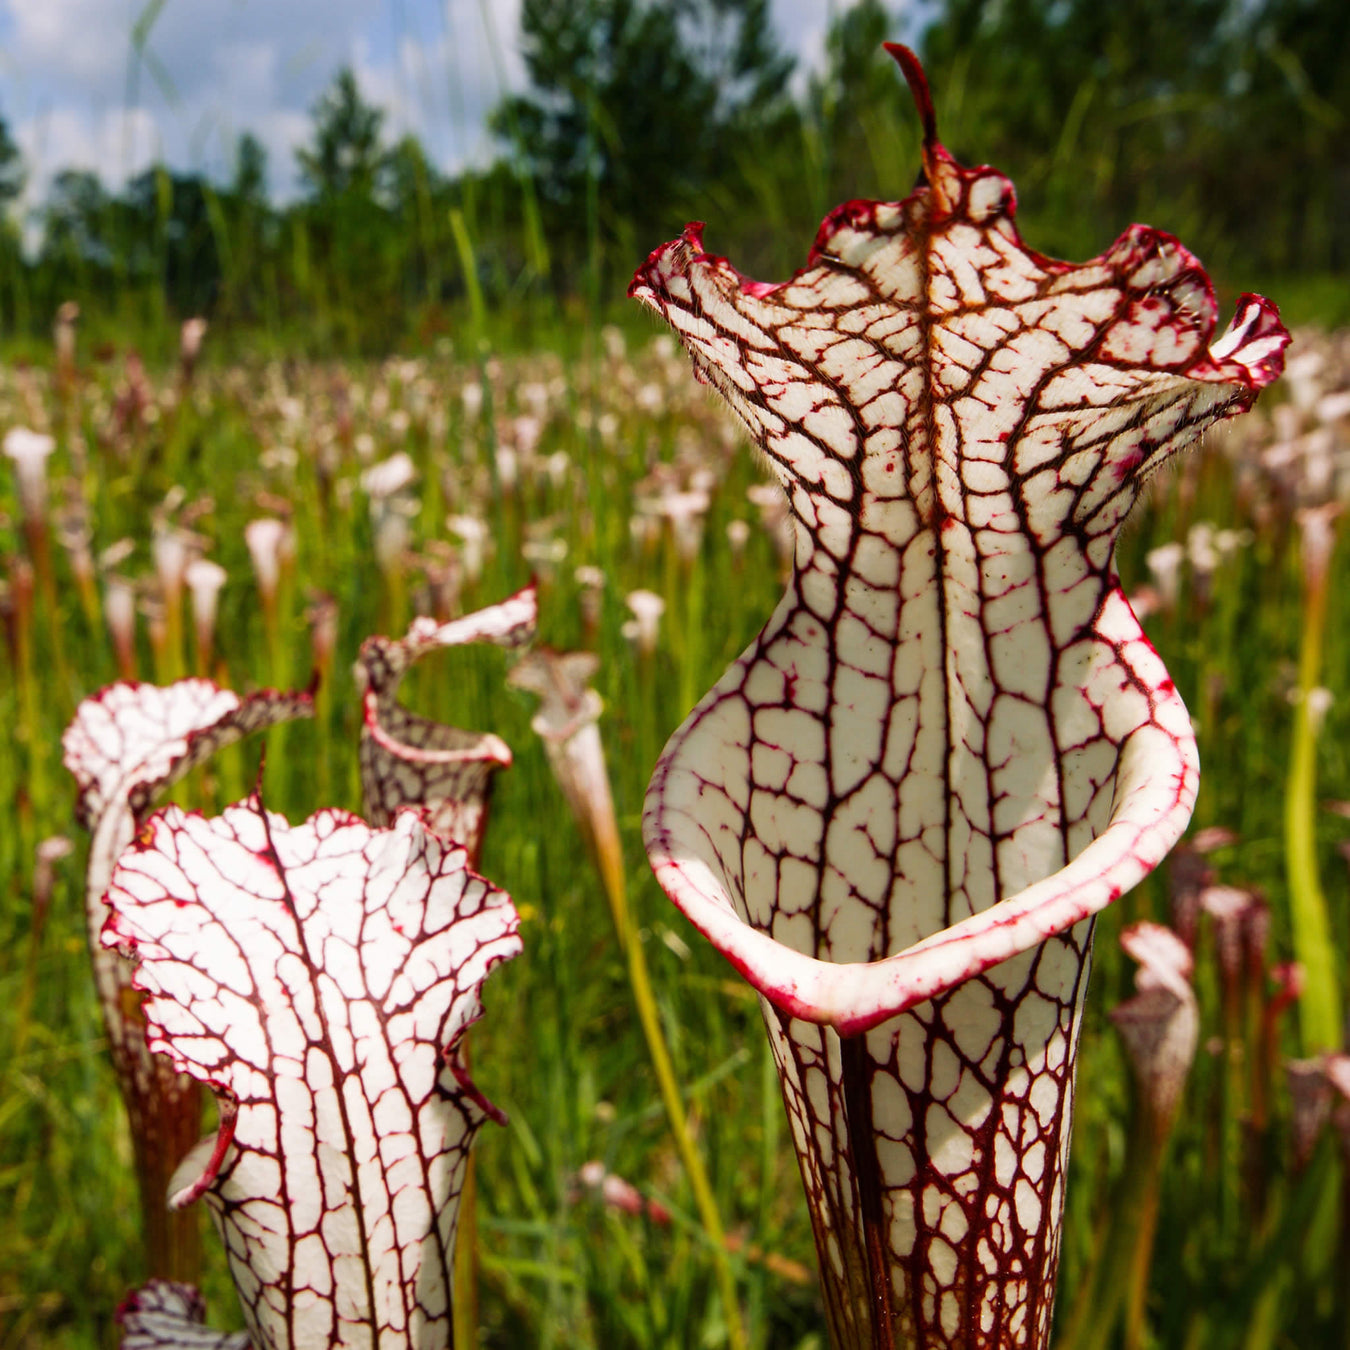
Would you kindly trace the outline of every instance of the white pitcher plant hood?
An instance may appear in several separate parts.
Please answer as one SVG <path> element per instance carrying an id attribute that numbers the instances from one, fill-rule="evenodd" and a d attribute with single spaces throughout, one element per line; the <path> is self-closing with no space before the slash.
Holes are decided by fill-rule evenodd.
<path id="1" fill-rule="evenodd" d="M 78 784 L 77 818 L 91 833 L 86 879 L 86 918 L 96 986 L 120 1089 L 128 1110 L 152 1249 L 168 1175 L 199 1133 L 200 1105 L 195 1087 L 146 1049 L 140 1000 L 131 986 L 131 964 L 101 945 L 101 932 L 107 916 L 103 901 L 115 863 L 156 796 L 224 745 L 284 720 L 312 716 L 313 703 L 308 693 L 264 691 L 244 697 L 204 679 L 185 679 L 167 687 L 119 682 L 82 701 L 63 735 L 64 762 Z M 152 1266 L 164 1254 L 151 1251 Z"/>
<path id="2" fill-rule="evenodd" d="M 924 74 L 910 51 L 893 46 L 925 125 L 921 184 L 903 203 L 849 201 L 824 220 L 805 268 L 784 284 L 752 282 L 703 248 L 701 224 L 652 253 L 629 290 L 675 328 L 700 377 L 731 403 L 786 491 L 795 530 L 794 575 L 767 627 L 673 735 L 653 774 L 644 817 L 648 854 L 667 894 L 761 994 L 813 1217 L 835 1346 L 1043 1346 L 1048 1338 L 1069 1127 L 1068 1097 L 1094 915 L 1149 873 L 1178 838 L 1192 811 L 1199 767 L 1188 712 L 1123 596 L 1112 562 L 1116 535 L 1148 474 L 1210 424 L 1242 411 L 1279 372 L 1287 334 L 1267 301 L 1243 295 L 1233 325 L 1216 343 L 1213 288 L 1198 262 L 1170 235 L 1137 225 L 1087 264 L 1055 262 L 1025 248 L 1015 228 L 1013 186 L 993 169 L 960 167 L 939 143 Z"/>
<path id="3" fill-rule="evenodd" d="M 210 820 L 172 806 L 150 818 L 113 872 L 104 940 L 137 956 L 136 987 L 146 993 L 147 1044 L 217 1093 L 221 1126 L 181 1164 L 171 1203 L 180 1207 L 204 1194 L 222 1233 L 252 1343 L 259 1350 L 385 1345 L 430 1350 L 451 1344 L 451 1264 L 460 1189 L 472 1140 L 486 1116 L 502 1117 L 475 1089 L 459 1052 L 460 1037 L 481 1014 L 479 987 L 491 968 L 521 950 L 511 898 L 469 870 L 465 849 L 436 835 L 410 810 L 381 830 L 341 811 L 325 810 L 294 828 L 252 797 Z"/>
<path id="4" fill-rule="evenodd" d="M 363 698 L 363 724 L 360 746 L 361 777 L 366 810 L 376 824 L 387 824 L 399 808 L 409 805 L 426 808 L 430 827 L 466 845 L 472 861 L 478 857 L 485 822 L 492 774 L 512 763 L 511 749 L 496 734 L 470 732 L 414 714 L 397 701 L 398 688 L 406 671 L 425 654 L 469 643 L 488 642 L 509 649 L 519 649 L 533 640 L 538 619 L 535 587 L 528 586 L 502 602 L 440 626 L 424 616 L 415 620 L 401 641 L 377 635 L 363 642 L 354 673 Z"/>

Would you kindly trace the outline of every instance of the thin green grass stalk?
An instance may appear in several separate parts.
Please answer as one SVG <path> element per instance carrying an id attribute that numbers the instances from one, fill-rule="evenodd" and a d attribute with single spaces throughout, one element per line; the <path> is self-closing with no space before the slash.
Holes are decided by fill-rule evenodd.
<path id="1" fill-rule="evenodd" d="M 1168 1136 L 1148 1109 L 1137 1103 L 1121 1176 L 1111 1204 L 1111 1221 L 1105 1228 L 1105 1238 L 1093 1267 L 1081 1286 L 1065 1329 L 1057 1339 L 1056 1350 L 1105 1350 L 1112 1345 L 1117 1327 L 1124 1322 L 1127 1350 L 1141 1350 L 1146 1343 L 1145 1305 L 1159 1208 L 1161 1172 Z"/>
<path id="2" fill-rule="evenodd" d="M 611 800 L 607 812 L 592 810 L 590 819 L 581 823 L 602 881 L 620 948 L 625 957 L 629 983 L 676 1147 L 689 1180 L 706 1239 L 710 1247 L 726 1321 L 728 1343 L 736 1350 L 745 1350 L 748 1344 L 741 1318 L 733 1272 L 717 1201 L 691 1130 L 660 1017 L 642 944 L 629 907 L 624 860 Z"/>
<path id="3" fill-rule="evenodd" d="M 745 1350 L 747 1342 L 738 1307 L 736 1288 L 717 1202 L 690 1128 L 662 1027 L 640 938 L 632 924 L 621 870 L 605 880 L 617 934 L 626 955 L 629 981 L 676 1146 L 692 1189 L 702 1225 L 711 1248 L 727 1325 L 728 1343 L 736 1350 Z"/>
<path id="4" fill-rule="evenodd" d="M 473 354 L 482 392 L 481 416 L 485 433 L 484 446 L 491 483 L 497 535 L 501 537 L 502 515 L 502 493 L 497 455 L 495 411 L 493 404 L 493 389 L 487 366 L 487 326 L 486 309 L 473 240 L 463 213 L 458 207 L 450 210 L 450 224 L 470 303 Z"/>
<path id="5" fill-rule="evenodd" d="M 1298 1005 L 1303 1055 L 1311 1055 L 1340 1049 L 1343 1041 L 1342 1002 L 1328 907 L 1319 877 L 1316 846 L 1316 764 L 1317 720 L 1312 698 L 1320 680 L 1328 598 L 1328 559 L 1319 567 L 1307 567 L 1292 747 L 1286 784 L 1284 821 L 1294 952 L 1305 970 L 1305 988 Z"/>
<path id="6" fill-rule="evenodd" d="M 515 114 L 514 107 L 509 101 L 503 105 L 506 112 L 513 167 L 520 191 L 524 223 L 524 238 L 528 265 L 538 279 L 547 284 L 551 275 L 551 258 L 543 225 L 534 177 L 529 170 L 523 150 L 524 141 Z M 509 86 L 501 43 L 492 15 L 492 7 L 488 0 L 480 0 L 479 11 L 498 88 L 504 92 Z"/>
<path id="7" fill-rule="evenodd" d="M 21 558 L 11 566 L 12 640 L 14 648 L 19 717 L 15 738 L 24 744 L 25 780 L 15 785 L 20 821 L 20 846 L 23 857 L 31 859 L 39 836 L 40 822 L 48 810 L 51 799 L 50 764 L 54 753 L 43 731 L 42 701 L 37 678 L 34 645 L 35 628 L 33 611 L 34 599 L 31 567 Z"/>
<path id="8" fill-rule="evenodd" d="M 1248 1332 L 1242 1344 L 1242 1350 L 1271 1350 L 1277 1345 L 1280 1332 L 1279 1316 L 1288 1273 L 1282 1269 L 1261 1289 L 1255 1302 L 1249 1324 Z"/>

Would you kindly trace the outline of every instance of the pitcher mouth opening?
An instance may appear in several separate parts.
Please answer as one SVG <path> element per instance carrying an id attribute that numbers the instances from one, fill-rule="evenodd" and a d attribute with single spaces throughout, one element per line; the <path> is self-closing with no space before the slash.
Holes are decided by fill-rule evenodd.
<path id="1" fill-rule="evenodd" d="M 882 959 L 866 962 L 832 962 L 795 950 L 752 924 L 738 908 L 727 862 L 719 856 L 698 808 L 705 781 L 684 754 L 684 729 L 676 733 L 656 769 L 647 795 L 643 835 L 658 882 L 680 910 L 762 996 L 787 1015 L 833 1028 L 842 1036 L 858 1035 L 1097 914 L 1148 875 L 1179 839 L 1191 817 L 1198 783 L 1198 757 L 1188 712 L 1170 680 L 1153 698 L 1151 720 L 1127 733 L 1121 742 L 1111 814 L 1105 828 L 1063 868 L 994 905 Z M 705 746 L 696 758 L 706 763 Z"/>

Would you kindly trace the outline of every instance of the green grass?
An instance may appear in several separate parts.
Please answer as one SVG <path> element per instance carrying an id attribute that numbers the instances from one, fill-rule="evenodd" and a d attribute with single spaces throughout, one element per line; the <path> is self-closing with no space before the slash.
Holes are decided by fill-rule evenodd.
<path id="1" fill-rule="evenodd" d="M 83 502 L 96 553 L 124 537 L 136 542 L 123 574 L 149 579 L 151 521 L 169 494 L 229 573 L 217 638 L 221 676 L 236 688 L 307 680 L 311 660 L 304 612 L 313 591 L 336 600 L 341 631 L 324 717 L 272 735 L 263 790 L 270 805 L 297 820 L 323 804 L 360 809 L 352 659 L 368 633 L 398 633 L 430 596 L 418 564 L 387 577 L 376 566 L 361 468 L 404 448 L 419 466 L 411 551 L 432 557 L 447 514 L 481 514 L 494 538 L 481 579 L 463 579 L 458 608 L 490 604 L 538 574 L 544 642 L 565 649 L 584 640 L 574 568 L 595 564 L 607 579 L 597 632 L 605 741 L 625 846 L 628 884 L 676 1066 L 727 1228 L 764 1252 L 815 1268 L 811 1235 L 756 1001 L 657 890 L 641 850 L 639 817 L 645 782 L 668 734 L 769 615 L 781 588 L 778 557 L 745 491 L 759 476 L 751 454 L 670 349 L 635 321 L 623 358 L 561 327 L 551 350 L 479 360 L 447 346 L 411 366 L 255 361 L 203 368 L 186 404 L 111 436 L 122 363 L 87 366 L 77 399 L 63 410 L 45 369 L 0 371 L 0 428 L 47 419 L 57 434 L 51 503 Z M 423 662 L 404 687 L 418 711 L 504 736 L 517 760 L 498 780 L 482 867 L 520 906 L 525 954 L 489 979 L 484 1020 L 472 1033 L 475 1077 L 511 1120 L 479 1142 L 482 1345 L 496 1347 L 714 1347 L 725 1343 L 713 1265 L 665 1122 L 600 885 L 530 727 L 531 699 L 505 689 L 503 655 L 474 649 Z M 58 738 L 78 701 L 118 674 L 105 630 L 83 613 L 65 549 L 53 543 L 55 610 L 35 588 L 27 668 L 14 658 L 24 581 L 11 561 L 0 743 L 0 1215 L 0 1348 L 84 1350 L 117 1344 L 112 1309 L 143 1276 L 126 1124 L 103 1052 L 83 936 L 82 849 Z M 1153 1345 L 1201 1350 L 1341 1344 L 1350 1316 L 1343 1168 L 1328 1135 L 1303 1174 L 1294 1173 L 1282 1071 L 1271 1078 L 1269 1128 L 1250 1128 L 1253 1038 L 1225 1024 L 1211 933 L 1202 924 L 1196 979 L 1202 1010 L 1201 1046 L 1166 1167 L 1147 1308 Z M 1180 598 L 1147 625 L 1196 718 L 1204 768 L 1196 825 L 1228 825 L 1240 838 L 1211 858 L 1223 881 L 1261 888 L 1272 907 L 1271 960 L 1292 956 L 1282 820 L 1302 615 L 1297 532 L 1286 504 L 1213 446 L 1155 482 L 1121 546 L 1127 588 L 1145 581 L 1144 554 L 1202 521 L 1254 531 L 1204 588 L 1184 569 Z M 1133 970 L 1114 942 L 1126 921 L 1168 915 L 1166 869 L 1102 918 L 1085 1026 L 1063 1251 L 1062 1306 L 1093 1271 L 1110 1218 L 1130 1127 L 1131 1081 L 1105 1012 L 1131 991 Z M 1336 694 L 1317 745 L 1317 799 L 1350 797 L 1350 562 L 1334 560 L 1322 679 Z M 756 1261 L 737 1260 L 738 1288 L 754 1346 L 800 1350 L 825 1345 L 817 1293 Z M 683 562 L 665 529 L 640 541 L 629 519 L 661 477 L 713 474 L 712 504 L 699 556 Z M 295 527 L 296 562 L 283 587 L 279 643 L 269 652 L 242 534 L 248 519 L 288 507 Z M 575 1190 L 576 1171 L 594 1158 L 670 1208 L 668 1227 L 608 1211 Z M 1325 811 L 1314 821 L 1321 880 L 1331 908 L 1338 971 L 1348 950 L 1346 869 L 1334 853 L 1347 824 Z M 229 751 L 189 790 L 194 804 L 213 808 L 247 790 L 258 763 L 258 742 Z M 625 593 L 644 586 L 667 598 L 658 654 L 643 660 L 622 635 Z M 61 832 L 76 840 L 39 929 L 31 900 L 34 847 Z M 494 491 L 493 442 L 516 440 L 543 408 L 538 445 L 513 486 Z M 239 1324 L 223 1262 L 211 1237 L 205 1286 L 216 1324 Z M 10 480 L 0 473 L 0 553 L 17 560 L 26 549 Z M 191 667 L 186 650 L 156 655 L 140 623 L 137 672 L 145 679 Z M 486 373 L 484 412 L 471 419 L 459 393 Z M 753 525 L 743 555 L 733 555 L 725 527 L 735 517 Z M 1297 1019 L 1286 1017 L 1281 1045 L 1295 1054 Z M 566 545 L 560 563 L 535 546 L 550 538 Z M 169 370 L 153 377 L 159 399 L 174 386 Z"/>

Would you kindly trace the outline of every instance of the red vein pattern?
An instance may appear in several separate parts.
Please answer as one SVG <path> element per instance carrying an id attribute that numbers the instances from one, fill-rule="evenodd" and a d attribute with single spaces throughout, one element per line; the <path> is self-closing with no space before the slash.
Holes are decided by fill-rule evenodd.
<path id="1" fill-rule="evenodd" d="M 116 1319 L 122 1328 L 121 1350 L 249 1350 L 250 1343 L 247 1334 L 219 1332 L 205 1326 L 205 1304 L 197 1290 L 191 1286 L 163 1280 L 152 1280 L 145 1286 L 129 1295 L 117 1311 Z"/>
<path id="2" fill-rule="evenodd" d="M 911 52 L 895 47 L 925 124 L 922 185 L 902 203 L 850 201 L 824 220 L 805 268 L 784 284 L 753 283 L 703 248 L 701 224 L 652 253 L 629 290 L 675 328 L 695 367 L 739 415 L 785 490 L 795 529 L 795 573 L 767 627 L 672 736 L 649 785 L 644 830 L 653 867 L 670 897 L 760 991 L 814 1223 L 833 1342 L 839 1348 L 1044 1346 L 1048 1340 L 1076 1045 L 1094 914 L 1147 874 L 1181 834 L 1194 802 L 1198 765 L 1187 711 L 1121 592 L 1112 562 L 1116 534 L 1148 474 L 1214 422 L 1245 410 L 1280 370 L 1287 336 L 1272 305 L 1244 295 L 1232 327 L 1216 344 L 1213 289 L 1198 262 L 1170 235 L 1137 225 L 1087 264 L 1057 262 L 1025 249 L 1015 228 L 1013 186 L 993 169 L 958 166 L 937 140 L 925 78 Z"/>
<path id="3" fill-rule="evenodd" d="M 530 585 L 499 604 L 439 626 L 427 618 L 417 618 L 402 641 L 375 636 L 363 643 L 355 670 L 362 693 L 364 718 L 360 746 L 360 765 L 366 811 L 375 825 L 387 824 L 400 808 L 411 805 L 428 810 L 427 824 L 436 831 L 462 843 L 475 861 L 482 844 L 492 773 L 511 764 L 511 751 L 497 735 L 466 731 L 416 715 L 398 703 L 397 692 L 404 674 L 419 658 L 433 651 L 481 641 L 516 650 L 532 641 L 537 623 L 536 592 Z"/>
<path id="4" fill-rule="evenodd" d="M 165 687 L 123 682 L 114 684 L 83 701 L 63 735 L 64 761 L 80 789 L 76 816 L 92 834 L 86 876 L 86 919 L 95 979 L 116 1074 L 128 1112 L 154 1273 L 164 1275 L 193 1274 L 187 1233 L 166 1233 L 165 1202 L 169 1173 L 199 1135 L 201 1102 L 197 1086 L 146 1050 L 140 1000 L 131 986 L 131 965 L 99 944 L 106 916 L 103 900 L 116 859 L 128 844 L 153 798 L 225 745 L 282 721 L 313 715 L 309 694 L 265 691 L 243 698 L 204 679 L 187 679 Z"/>
<path id="5" fill-rule="evenodd" d="M 459 1038 L 481 1014 L 479 987 L 491 968 L 519 952 L 518 918 L 508 896 L 469 870 L 464 849 L 429 832 L 413 811 L 401 813 L 390 829 L 374 829 L 342 811 L 322 811 L 297 828 L 264 811 L 256 796 L 210 820 L 170 807 L 150 818 L 113 873 L 104 941 L 135 950 L 136 987 L 145 991 L 149 1046 L 218 1093 L 222 1126 L 179 1168 L 175 1205 L 205 1195 L 222 1234 L 255 1350 L 297 1347 L 447 1347 L 451 1342 L 450 1270 L 460 1187 L 472 1139 L 485 1116 L 501 1117 L 476 1090 L 458 1053 Z"/>

